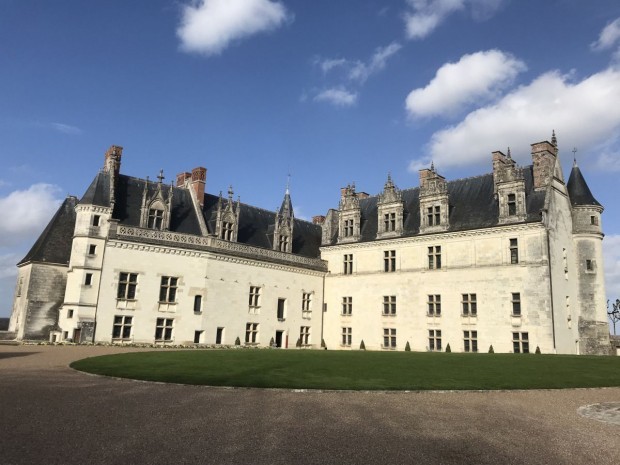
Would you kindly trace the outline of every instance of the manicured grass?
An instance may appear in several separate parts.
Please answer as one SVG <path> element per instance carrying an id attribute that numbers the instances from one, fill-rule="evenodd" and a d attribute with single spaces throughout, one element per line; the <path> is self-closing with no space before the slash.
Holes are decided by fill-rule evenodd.
<path id="1" fill-rule="evenodd" d="M 75 369 L 97 374 L 126 378 L 197 385 L 252 387 L 371 390 L 490 389 L 524 389 L 620 386 L 620 357 L 602 357 L 522 354 L 464 354 L 450 353 L 307 351 L 292 350 L 200 350 L 196 351 L 144 352 L 110 355 L 80 360 L 70 365 Z"/>

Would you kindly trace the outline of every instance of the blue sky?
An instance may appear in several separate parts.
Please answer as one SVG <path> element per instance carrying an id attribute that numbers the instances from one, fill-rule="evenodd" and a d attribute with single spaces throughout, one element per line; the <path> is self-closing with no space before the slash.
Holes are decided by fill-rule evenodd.
<path id="1" fill-rule="evenodd" d="M 438 171 L 450 180 L 491 171 L 490 152 L 508 148 L 521 165 L 531 164 L 529 143 L 549 139 L 555 129 L 566 175 L 570 170 L 575 146 L 578 162 L 597 199 L 604 205 L 605 256 L 609 298 L 620 298 L 620 203 L 615 203 L 620 164 L 620 3 L 616 0 L 310 0 L 161 0 L 86 2 L 82 0 L 0 0 L 0 132 L 2 165 L 0 191 L 0 316 L 9 316 L 15 283 L 16 266 L 67 194 L 81 196 L 103 162 L 103 153 L 112 144 L 124 146 L 122 173 L 154 178 L 162 168 L 169 182 L 178 173 L 199 166 L 207 166 L 207 191 L 216 194 L 232 185 L 243 202 L 274 210 L 280 203 L 290 173 L 292 199 L 298 216 L 308 218 L 338 206 L 339 188 L 354 181 L 359 191 L 379 193 L 389 171 L 400 188 L 418 186 L 418 169 L 433 160 Z"/>

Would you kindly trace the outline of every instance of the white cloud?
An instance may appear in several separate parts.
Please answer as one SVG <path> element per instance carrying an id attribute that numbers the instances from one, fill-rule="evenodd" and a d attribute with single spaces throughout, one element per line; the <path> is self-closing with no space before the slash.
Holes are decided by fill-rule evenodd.
<path id="1" fill-rule="evenodd" d="M 364 63 L 359 61 L 355 62 L 349 73 L 349 78 L 363 83 L 368 79 L 368 77 L 384 69 L 388 59 L 398 52 L 403 47 L 398 43 L 394 42 L 386 46 L 377 48 L 368 63 Z"/>
<path id="2" fill-rule="evenodd" d="M 599 35 L 599 39 L 591 44 L 591 48 L 594 50 L 602 50 L 609 49 L 616 45 L 616 43 L 620 41 L 620 18 L 618 18 L 610 23 L 606 25 Z"/>
<path id="3" fill-rule="evenodd" d="M 17 269 L 16 265 L 23 257 L 15 253 L 9 253 L 0 255 L 0 280 L 17 276 Z"/>
<path id="4" fill-rule="evenodd" d="M 543 74 L 528 85 L 519 87 L 506 95 L 497 102 L 471 112 L 460 123 L 434 133 L 428 145 L 426 156 L 412 163 L 411 170 L 418 162 L 431 158 L 441 167 L 456 166 L 489 161 L 491 151 L 511 146 L 515 158 L 526 161 L 522 148 L 540 140 L 549 138 L 552 129 L 556 129 L 561 146 L 588 149 L 610 143 L 620 129 L 620 69 L 609 68 L 573 83 L 570 75 L 563 75 L 556 71 Z"/>
<path id="5" fill-rule="evenodd" d="M 65 124 L 61 123 L 57 123 L 53 122 L 55 123 L 50 123 L 51 127 L 56 130 L 63 133 L 71 135 L 78 135 L 82 133 L 81 129 L 75 126 Z"/>
<path id="6" fill-rule="evenodd" d="M 620 299 L 620 235 L 606 235 L 603 241 L 603 249 L 606 293 L 608 298 L 615 303 L 615 299 Z"/>
<path id="7" fill-rule="evenodd" d="M 342 107 L 354 105 L 357 101 L 357 93 L 351 92 L 343 88 L 331 88 L 322 91 L 315 96 L 313 100 L 320 102 L 325 102 L 330 103 L 334 105 Z"/>
<path id="8" fill-rule="evenodd" d="M 444 64 L 437 72 L 434 78 L 426 87 L 412 90 L 406 100 L 406 108 L 411 116 L 430 116 L 451 114 L 468 104 L 476 102 L 487 101 L 496 96 L 500 90 L 505 88 L 513 82 L 518 73 L 526 69 L 525 64 L 511 55 L 497 50 L 488 50 L 465 55 L 457 62 Z"/>
<path id="9" fill-rule="evenodd" d="M 341 68 L 339 67 L 347 66 L 348 61 L 343 58 L 339 59 L 318 59 L 314 62 L 320 67 L 324 74 L 326 74 L 334 69 Z"/>
<path id="10" fill-rule="evenodd" d="M 14 191 L 4 197 L 0 197 L 0 209 L 3 213 L 3 220 L 0 224 L 0 248 L 16 244 L 20 242 L 34 240 L 43 229 L 62 201 L 58 196 L 60 189 L 56 186 L 41 183 L 33 185 L 26 190 L 20 190 Z"/>
<path id="11" fill-rule="evenodd" d="M 500 7 L 504 2 L 504 0 L 407 0 L 409 7 L 408 11 L 404 14 L 407 36 L 411 39 L 423 39 L 433 32 L 448 16 L 458 11 L 464 10 L 466 6 L 470 6 L 471 16 L 476 20 L 481 21 L 490 18 Z"/>
<path id="12" fill-rule="evenodd" d="M 281 3 L 268 0 L 195 0 L 189 5 L 183 6 L 181 25 L 177 30 L 177 34 L 181 41 L 181 47 L 182 51 L 200 53 L 206 55 L 216 55 L 220 53 L 234 41 L 262 32 L 274 30 L 292 17 Z"/>

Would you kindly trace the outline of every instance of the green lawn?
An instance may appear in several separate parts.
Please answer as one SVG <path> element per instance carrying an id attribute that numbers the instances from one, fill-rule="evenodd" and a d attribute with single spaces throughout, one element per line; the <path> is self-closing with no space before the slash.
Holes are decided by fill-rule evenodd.
<path id="1" fill-rule="evenodd" d="M 620 357 L 565 356 L 559 355 L 423 353 L 409 352 L 368 352 L 276 350 L 200 350 L 196 351 L 144 352 L 110 355 L 80 360 L 70 365 L 75 369 L 92 373 L 117 377 L 186 384 L 220 386 L 371 390 L 487 389 L 524 389 L 620 386 Z"/>

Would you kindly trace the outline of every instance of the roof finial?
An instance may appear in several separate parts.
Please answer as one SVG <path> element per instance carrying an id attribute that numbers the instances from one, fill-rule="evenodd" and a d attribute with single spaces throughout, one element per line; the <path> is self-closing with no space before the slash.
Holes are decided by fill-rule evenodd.
<path id="1" fill-rule="evenodd" d="M 552 130 L 552 137 L 551 142 L 556 148 L 557 146 L 557 140 L 555 132 L 555 130 Z"/>
<path id="2" fill-rule="evenodd" d="M 576 156 L 577 150 L 575 146 L 572 151 L 574 156 L 574 162 L 573 167 L 576 167 L 577 165 Z"/>
<path id="3" fill-rule="evenodd" d="M 287 177 L 287 181 L 285 194 L 288 195 L 290 194 L 290 188 L 291 174 L 289 173 Z"/>
<path id="4" fill-rule="evenodd" d="M 159 183 L 161 184 L 164 178 L 165 178 L 163 174 L 163 169 L 160 169 L 159 175 L 157 176 L 158 180 Z"/>
<path id="5" fill-rule="evenodd" d="M 507 149 L 507 158 L 511 159 L 511 151 L 509 146 Z"/>
<path id="6" fill-rule="evenodd" d="M 233 194 L 234 194 L 232 185 L 229 185 L 228 193 L 228 197 L 232 202 Z"/>
<path id="7" fill-rule="evenodd" d="M 431 161 L 430 171 L 431 170 L 433 172 L 435 172 L 434 161 Z"/>

